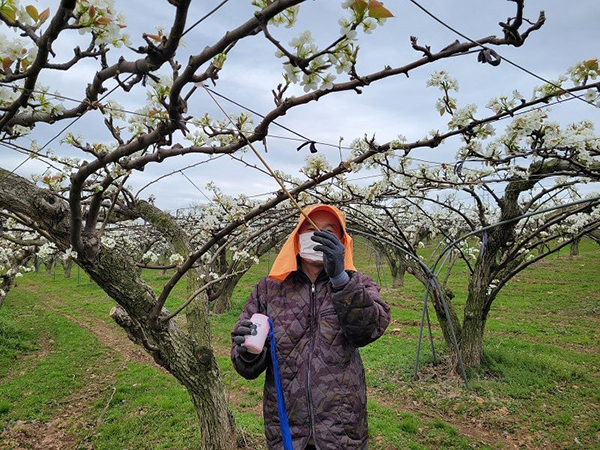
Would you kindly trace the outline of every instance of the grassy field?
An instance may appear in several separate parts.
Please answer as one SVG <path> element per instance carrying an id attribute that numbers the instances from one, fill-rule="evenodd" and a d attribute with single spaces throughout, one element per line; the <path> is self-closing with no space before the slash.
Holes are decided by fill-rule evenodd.
<path id="1" fill-rule="evenodd" d="M 362 350 L 369 388 L 370 448 L 374 450 L 403 449 L 600 449 L 600 246 L 585 240 L 580 247 L 581 255 L 571 259 L 566 252 L 543 261 L 518 276 L 502 292 L 492 308 L 485 338 L 486 366 L 471 374 L 470 390 L 442 364 L 433 368 L 426 339 L 422 352 L 420 381 L 412 381 L 423 288 L 408 275 L 404 289 L 391 289 L 388 270 L 377 270 L 375 255 L 364 245 L 358 244 L 355 257 L 358 269 L 371 275 L 382 284 L 383 297 L 392 306 L 392 322 L 383 338 Z M 128 339 L 107 315 L 114 303 L 83 274 L 74 270 L 70 280 L 60 274 L 30 274 L 20 279 L 0 309 L 0 449 L 194 449 L 198 440 L 195 412 L 185 390 Z M 212 318 L 217 353 L 242 441 L 248 449 L 263 449 L 261 410 L 262 377 L 249 383 L 233 372 L 228 356 L 229 332 L 254 284 L 267 273 L 273 254 L 250 271 L 236 288 L 232 311 Z M 451 286 L 456 293 L 458 306 L 465 299 L 466 269 L 460 265 L 455 268 Z M 434 324 L 435 351 L 443 356 L 445 350 L 439 330 Z M 158 288 L 168 277 L 154 274 L 148 278 Z"/>

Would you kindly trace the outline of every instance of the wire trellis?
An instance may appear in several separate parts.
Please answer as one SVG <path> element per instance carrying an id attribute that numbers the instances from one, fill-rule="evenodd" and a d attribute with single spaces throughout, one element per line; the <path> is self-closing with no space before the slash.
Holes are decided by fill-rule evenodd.
<path id="1" fill-rule="evenodd" d="M 415 361 L 413 380 L 418 379 L 419 362 L 424 326 L 427 322 L 433 361 L 436 362 L 435 350 L 431 328 L 431 324 L 427 304 L 429 294 L 433 289 L 437 292 L 448 324 L 452 342 L 458 361 L 459 368 L 466 387 L 469 388 L 464 362 L 453 326 L 445 296 L 437 279 L 452 249 L 457 248 L 459 243 L 475 235 L 480 234 L 484 236 L 482 243 L 485 243 L 485 233 L 497 227 L 522 220 L 530 217 L 586 203 L 592 203 L 600 201 L 600 196 L 583 199 L 517 216 L 479 229 L 466 234 L 447 245 L 436 260 L 431 269 L 421 261 L 419 257 L 396 243 L 379 235 L 348 227 L 348 231 L 354 233 L 378 240 L 398 250 L 419 264 L 428 280 L 423 299 L 423 303 Z M 485 246 L 482 251 L 485 251 Z"/>

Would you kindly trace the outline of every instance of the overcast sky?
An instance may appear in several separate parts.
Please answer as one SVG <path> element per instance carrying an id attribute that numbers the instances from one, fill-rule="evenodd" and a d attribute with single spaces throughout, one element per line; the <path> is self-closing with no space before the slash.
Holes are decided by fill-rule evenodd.
<path id="1" fill-rule="evenodd" d="M 349 93 L 334 94 L 289 113 L 278 122 L 313 140 L 337 144 L 341 136 L 346 144 L 366 133 L 384 143 L 401 133 L 410 141 L 421 138 L 432 129 L 446 130 L 448 116 L 440 117 L 434 106 L 439 91 L 424 85 L 434 71 L 446 70 L 459 81 L 458 105 L 479 104 L 479 117 L 488 113 L 484 106 L 490 98 L 518 90 L 528 99 L 540 81 L 505 62 L 496 67 L 477 63 L 477 54 L 442 61 L 411 71 L 409 79 L 403 76 L 387 79 L 365 88 L 363 94 Z M 544 78 L 554 80 L 578 61 L 599 57 L 600 29 L 600 2 L 596 0 L 561 1 L 557 0 L 526 0 L 525 16 L 535 22 L 541 9 L 546 11 L 546 24 L 531 35 L 522 48 L 502 47 L 496 49 L 499 53 Z M 460 37 L 433 20 L 407 0 L 388 0 L 385 4 L 396 16 L 369 35 L 358 33 L 360 47 L 358 72 L 364 74 L 380 70 L 386 65 L 401 66 L 421 57 L 410 46 L 409 35 L 418 36 L 420 44 L 438 50 Z M 271 91 L 282 79 L 281 61 L 274 57 L 275 48 L 260 35 L 242 41 L 230 54 L 215 90 L 261 113 L 267 113 L 273 106 Z M 439 18 L 473 39 L 502 34 L 498 23 L 514 15 L 515 3 L 505 0 L 421 0 L 421 4 Z M 275 181 L 225 156 L 218 161 L 186 171 L 187 175 L 200 189 L 212 180 L 227 193 L 251 195 L 276 190 Z M 185 44 L 176 57 L 184 65 L 190 54 L 196 54 L 250 17 L 254 10 L 249 0 L 231 0 L 215 14 L 185 36 Z M 305 30 L 310 28 L 318 46 L 325 46 L 339 35 L 338 19 L 344 15 L 339 0 L 310 1 L 301 6 L 299 20 L 294 29 L 274 28 L 272 33 L 285 44 Z M 173 8 L 163 0 L 143 1 L 115 1 L 116 8 L 125 14 L 133 47 L 142 46 L 141 33 L 155 33 L 157 26 L 167 28 L 172 21 Z M 177 174 L 153 185 L 143 196 L 155 194 L 158 206 L 174 209 L 204 200 L 201 193 L 182 175 Z M 295 151 L 299 143 L 274 137 L 293 135 L 273 125 L 269 131 L 267 160 L 273 167 L 297 176 L 309 150 Z M 41 82 L 70 97 L 83 98 L 86 86 L 98 67 L 89 60 L 72 72 L 45 74 Z M 591 120 L 600 129 L 600 110 L 574 99 L 554 107 L 550 118 L 565 124 L 584 119 Z M 149 166 L 143 173 L 137 173 L 130 179 L 135 191 L 156 177 L 207 158 L 192 155 Z M 69 130 L 82 133 L 90 140 L 109 140 L 98 112 L 91 112 Z M 434 150 L 415 150 L 410 156 L 435 161 L 452 161 L 460 143 L 457 138 Z M 196 113 L 207 111 L 215 118 L 224 118 L 204 92 L 198 90 L 190 100 L 190 111 Z M 117 92 L 110 97 L 130 111 L 144 106 L 145 94 L 139 87 L 130 94 Z M 57 61 L 67 60 L 80 37 L 75 33 L 67 34 L 56 41 Z M 39 125 L 30 137 L 43 144 L 65 126 L 61 124 Z M 221 2 L 215 1 L 192 2 L 188 22 L 194 22 Z M 3 148 L 0 166 L 12 170 L 26 158 Z M 41 161 L 29 161 L 16 171 L 23 176 L 43 172 L 47 168 Z M 334 165 L 340 160 L 337 148 L 318 146 Z M 50 146 L 58 154 L 74 153 L 56 140 Z M 222 105 L 230 113 L 240 112 L 238 107 L 223 101 Z M 19 144 L 27 147 L 30 139 L 22 139 Z M 109 55 L 109 63 L 116 63 L 116 56 Z M 42 10 L 46 2 L 38 1 L 38 8 Z M 288 95 L 303 92 L 296 87 Z M 132 52 L 124 54 L 130 59 L 136 58 Z M 254 163 L 253 154 L 244 157 Z"/>

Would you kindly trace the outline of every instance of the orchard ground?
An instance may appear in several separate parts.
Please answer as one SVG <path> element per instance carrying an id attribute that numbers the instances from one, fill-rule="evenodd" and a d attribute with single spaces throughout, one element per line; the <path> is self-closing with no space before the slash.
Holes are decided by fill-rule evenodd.
<path id="1" fill-rule="evenodd" d="M 427 339 L 423 340 L 420 381 L 411 381 L 422 305 L 423 287 L 407 273 L 405 288 L 393 290 L 387 269 L 377 268 L 375 255 L 359 238 L 355 256 L 358 269 L 372 275 L 382 286 L 383 297 L 392 306 L 392 321 L 383 338 L 360 351 L 365 364 L 369 393 L 370 448 L 374 450 L 409 449 L 577 449 L 600 448 L 600 246 L 589 240 L 582 241 L 579 256 L 570 257 L 567 250 L 536 263 L 505 287 L 492 307 L 485 338 L 486 367 L 470 373 L 470 390 L 465 389 L 460 378 L 449 371 L 445 363 L 433 367 Z M 107 314 L 115 303 L 83 274 L 74 269 L 72 279 L 65 279 L 59 270 L 55 274 L 33 273 L 21 278 L 0 309 L 0 449 L 197 449 L 198 430 L 195 412 L 186 390 L 128 338 Z M 267 271 L 273 257 L 272 253 L 245 275 L 235 290 L 232 311 L 212 317 L 215 347 L 239 431 L 239 448 L 264 449 L 261 410 L 263 378 L 248 382 L 234 373 L 229 358 L 229 333 L 252 287 Z M 456 265 L 449 285 L 455 291 L 457 304 L 463 305 L 467 279 L 465 266 Z M 439 328 L 433 323 L 436 352 L 444 356 L 445 349 Z M 158 288 L 168 277 L 155 272 L 146 277 Z M 184 298 L 185 286 L 178 286 L 169 309 Z"/>

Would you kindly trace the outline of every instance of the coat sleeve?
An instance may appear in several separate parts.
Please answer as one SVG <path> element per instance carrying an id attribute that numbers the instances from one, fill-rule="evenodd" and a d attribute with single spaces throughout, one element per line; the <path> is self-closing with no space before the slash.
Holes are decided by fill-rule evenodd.
<path id="1" fill-rule="evenodd" d="M 384 332 L 390 322 L 390 308 L 380 297 L 380 290 L 376 283 L 368 276 L 357 272 L 349 272 L 350 280 L 339 291 L 330 287 L 333 305 L 339 319 L 340 325 L 346 336 L 355 347 L 362 347 L 378 339 Z"/>
<path id="2" fill-rule="evenodd" d="M 267 365 L 267 344 L 260 354 L 255 356 L 250 354 L 244 355 L 240 355 L 237 350 L 237 346 L 233 341 L 233 330 L 231 336 L 232 340 L 231 357 L 235 370 L 243 377 L 247 379 L 255 379 L 264 371 Z M 233 329 L 234 331 L 242 320 L 249 319 L 255 313 L 265 313 L 265 308 L 261 303 L 261 296 L 263 280 L 255 286 L 248 300 Z"/>

